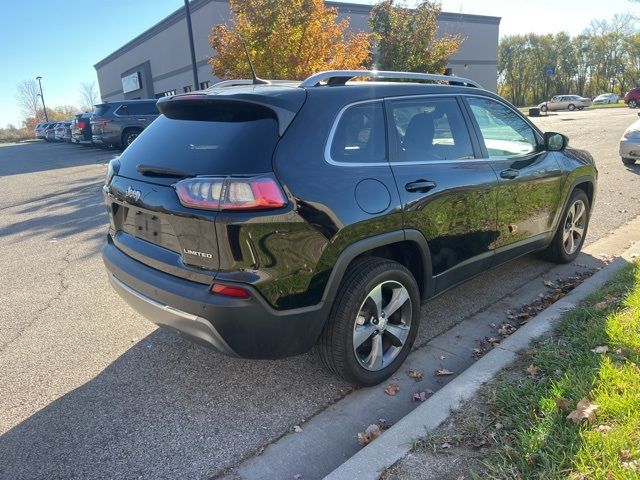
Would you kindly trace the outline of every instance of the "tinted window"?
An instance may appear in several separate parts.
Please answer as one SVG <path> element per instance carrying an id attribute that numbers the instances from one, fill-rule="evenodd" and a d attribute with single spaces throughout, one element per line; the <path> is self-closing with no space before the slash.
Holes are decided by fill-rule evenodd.
<path id="1" fill-rule="evenodd" d="M 117 112 L 116 110 L 117 115 L 123 116 L 140 115 L 157 115 L 158 113 L 157 109 L 154 102 L 144 103 L 137 103 L 125 104 L 118 108 Z"/>
<path id="2" fill-rule="evenodd" d="M 255 107 L 246 107 L 247 112 L 239 112 L 244 109 L 235 105 L 217 107 L 215 116 L 200 120 L 186 119 L 173 119 L 162 115 L 141 133 L 137 140 L 124 151 L 120 158 L 121 164 L 120 175 L 131 178 L 144 178 L 149 182 L 151 177 L 143 177 L 135 170 L 138 164 L 164 167 L 187 172 L 194 175 L 254 174 L 272 171 L 272 155 L 279 138 L 278 123 L 273 113 L 255 112 Z M 175 182 L 175 178 L 153 177 L 153 182 L 170 184 Z M 199 105 L 195 114 L 204 114 L 207 109 Z"/>
<path id="3" fill-rule="evenodd" d="M 331 147 L 331 159 L 338 162 L 355 163 L 377 163 L 386 161 L 386 145 L 385 124 L 382 102 L 370 102 L 368 103 L 351 106 L 342 114 L 334 132 Z"/>
<path id="4" fill-rule="evenodd" d="M 490 158 L 515 158 L 525 156 L 537 151 L 537 139 L 533 129 L 523 118 L 507 107 L 493 100 L 470 97 L 468 101 L 479 126 L 487 150 Z"/>
<path id="5" fill-rule="evenodd" d="M 451 97 L 441 99 L 418 99 L 394 102 L 392 106 L 392 112 L 399 149 L 398 160 L 413 162 L 464 159 L 475 158 L 465 122 L 456 100 Z"/>
<path id="6" fill-rule="evenodd" d="M 108 111 L 110 106 L 106 104 L 102 104 L 100 105 L 96 105 L 94 110 L 93 113 L 94 116 L 101 116 L 105 115 L 107 111 Z"/>

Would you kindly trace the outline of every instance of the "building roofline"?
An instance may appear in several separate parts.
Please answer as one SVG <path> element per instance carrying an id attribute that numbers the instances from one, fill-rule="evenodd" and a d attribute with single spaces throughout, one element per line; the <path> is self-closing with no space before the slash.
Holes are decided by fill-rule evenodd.
<path id="1" fill-rule="evenodd" d="M 181 7 L 104 58 L 93 66 L 96 70 L 107 64 L 168 28 L 186 17 L 185 8 Z M 471 23 L 494 24 L 500 24 L 501 17 L 486 16 L 471 14 L 445 12 L 441 12 L 438 19 L 442 21 Z M 335 7 L 344 12 L 370 13 L 372 5 L 328 0 L 326 4 L 332 7 Z M 212 2 L 221 3 L 228 3 L 228 0 L 190 0 L 190 7 L 192 14 L 204 6 Z"/>

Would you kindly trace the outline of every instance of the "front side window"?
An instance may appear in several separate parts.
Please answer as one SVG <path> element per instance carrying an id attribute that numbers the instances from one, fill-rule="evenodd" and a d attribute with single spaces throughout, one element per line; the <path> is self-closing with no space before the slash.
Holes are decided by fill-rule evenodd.
<path id="1" fill-rule="evenodd" d="M 538 151 L 538 142 L 533 128 L 523 119 L 513 111 L 504 105 L 493 100 L 473 97 L 469 97 L 468 102 L 480 129 L 489 158 L 517 158 L 526 156 Z"/>
<path id="2" fill-rule="evenodd" d="M 333 134 L 330 153 L 331 159 L 337 162 L 352 163 L 377 163 L 386 162 L 386 145 L 385 125 L 383 107 L 381 102 L 371 102 L 352 106 L 343 112 Z"/>
<path id="3" fill-rule="evenodd" d="M 457 102 L 454 98 L 434 98 L 430 99 L 415 99 L 392 102 L 392 113 L 397 143 L 399 147 L 398 160 L 412 162 L 474 159 L 474 154 L 469 135 L 465 122 Z"/>

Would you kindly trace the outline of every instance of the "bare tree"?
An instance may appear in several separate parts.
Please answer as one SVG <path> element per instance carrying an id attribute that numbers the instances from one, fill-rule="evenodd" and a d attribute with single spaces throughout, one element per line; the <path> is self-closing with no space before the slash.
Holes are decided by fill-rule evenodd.
<path id="1" fill-rule="evenodd" d="M 95 105 L 99 103 L 100 99 L 96 86 L 95 82 L 85 83 L 84 81 L 80 86 L 80 97 L 79 102 L 80 106 L 80 110 L 84 112 L 92 111 Z"/>
<path id="2" fill-rule="evenodd" d="M 43 112 L 39 107 L 39 91 L 37 83 L 35 80 L 23 80 L 17 84 L 17 91 L 16 100 L 18 101 L 18 105 L 23 116 L 27 118 L 30 117 L 35 118 L 39 121 L 40 120 L 39 116 L 43 116 Z"/>

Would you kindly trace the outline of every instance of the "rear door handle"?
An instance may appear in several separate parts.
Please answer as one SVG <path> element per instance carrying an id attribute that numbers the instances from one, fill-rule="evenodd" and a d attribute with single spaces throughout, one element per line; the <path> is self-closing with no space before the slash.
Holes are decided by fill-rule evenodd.
<path id="1" fill-rule="evenodd" d="M 504 179 L 514 179 L 518 177 L 519 175 L 519 171 L 514 169 L 507 169 L 500 172 L 500 177 Z"/>
<path id="2" fill-rule="evenodd" d="M 406 191 L 411 192 L 418 192 L 422 193 L 427 192 L 437 186 L 436 182 L 422 179 L 413 182 L 407 183 L 405 186 Z"/>

